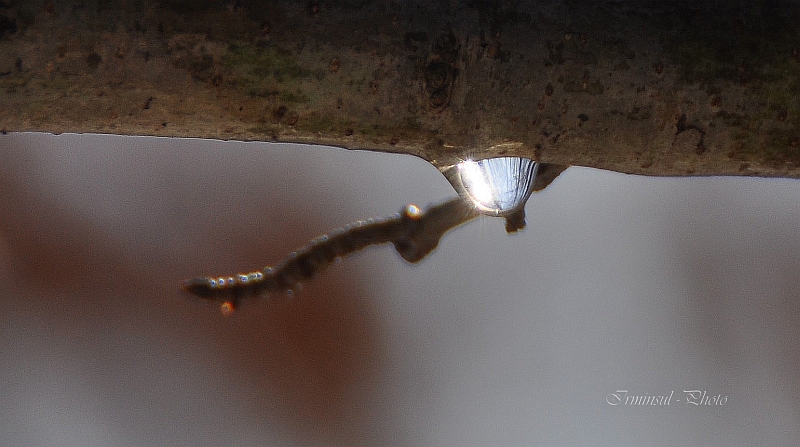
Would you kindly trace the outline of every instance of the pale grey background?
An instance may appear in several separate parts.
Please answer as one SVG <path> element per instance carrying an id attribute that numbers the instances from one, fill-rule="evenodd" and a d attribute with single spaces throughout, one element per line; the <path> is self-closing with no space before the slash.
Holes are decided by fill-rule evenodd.
<path id="1" fill-rule="evenodd" d="M 430 257 L 410 267 L 388 246 L 370 248 L 328 269 L 293 298 L 251 304 L 227 319 L 211 305 L 188 298 L 177 289 L 181 279 L 194 275 L 233 273 L 275 262 L 316 235 L 359 219 L 391 214 L 410 201 L 424 206 L 455 195 L 443 177 L 427 162 L 407 156 L 289 145 L 88 135 L 11 134 L 0 137 L 0 386 L 0 445 L 31 446 L 489 445 L 500 446 L 543 445 L 796 445 L 800 440 L 800 304 L 800 182 L 782 179 L 730 178 L 644 178 L 573 167 L 527 204 L 528 229 L 508 236 L 500 219 L 484 218 L 449 233 Z M 609 406 L 605 396 L 623 388 L 637 394 L 677 393 L 670 407 Z M 697 407 L 685 404 L 683 389 L 698 389 L 728 397 L 723 406 Z"/>

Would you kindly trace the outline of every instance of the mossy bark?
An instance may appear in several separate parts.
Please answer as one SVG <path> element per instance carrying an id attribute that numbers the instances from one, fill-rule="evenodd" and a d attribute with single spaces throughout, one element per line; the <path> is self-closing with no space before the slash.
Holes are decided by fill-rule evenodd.
<path id="1" fill-rule="evenodd" d="M 6 131 L 83 132 L 297 142 L 414 154 L 442 167 L 462 158 L 519 155 L 558 165 L 579 165 L 647 175 L 750 175 L 800 177 L 800 8 L 796 2 L 724 1 L 715 2 L 445 1 L 395 1 L 373 0 L 290 2 L 233 0 L 200 2 L 181 0 L 0 0 L 0 127 Z"/>

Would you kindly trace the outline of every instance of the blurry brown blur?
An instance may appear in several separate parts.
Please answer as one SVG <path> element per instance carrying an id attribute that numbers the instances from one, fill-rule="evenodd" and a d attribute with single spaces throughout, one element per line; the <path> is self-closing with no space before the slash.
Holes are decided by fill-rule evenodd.
<path id="1" fill-rule="evenodd" d="M 325 218 L 331 215 L 297 201 L 288 188 L 282 196 L 249 192 L 242 201 L 242 190 L 257 188 L 251 175 L 238 176 L 235 166 L 221 173 L 211 161 L 167 151 L 160 154 L 162 161 L 146 150 L 124 162 L 110 163 L 95 179 L 44 179 L 37 148 L 3 145 L 3 156 L 7 161 L 0 170 L 0 258 L 3 264 L 1 288 L 4 308 L 3 338 L 17 336 L 9 328 L 35 320 L 39 329 L 29 326 L 23 337 L 35 337 L 55 351 L 61 343 L 93 385 L 90 391 L 106 408 L 94 423 L 123 427 L 147 416 L 125 403 L 152 392 L 153 382 L 177 380 L 167 376 L 211 366 L 212 375 L 222 375 L 220 393 L 232 392 L 229 414 L 217 414 L 226 404 L 213 401 L 213 382 L 200 389 L 183 383 L 176 386 L 209 405 L 175 411 L 177 421 L 161 420 L 159 439 L 170 439 L 170 430 L 191 432 L 206 419 L 230 428 L 275 424 L 292 444 L 369 445 L 382 441 L 370 426 L 383 408 L 379 383 L 382 354 L 381 320 L 371 307 L 371 290 L 362 287 L 364 273 L 342 263 L 331 267 L 290 297 L 281 296 L 244 303 L 237 312 L 226 318 L 211 304 L 185 295 L 179 288 L 181 278 L 202 274 L 227 274 L 275 263 L 321 231 L 347 223 Z M 156 215 L 160 221 L 132 236 L 115 221 L 129 208 L 153 216 L 141 217 L 142 223 Z M 49 182 L 82 186 L 82 200 L 118 204 L 107 209 L 92 203 L 69 203 Z M 147 181 L 172 168 L 174 183 L 158 186 Z M 160 371 L 159 357 L 165 355 L 180 359 L 171 371 Z M 205 181 L 209 175 L 228 175 L 231 179 L 209 186 Z M 85 151 L 64 148 L 66 157 L 92 156 Z M 151 396 L 153 406 L 170 404 L 166 396 Z M 120 377 L 139 376 L 140 385 L 120 383 Z M 194 439 L 197 433 L 175 438 L 184 441 Z M 112 197 L 119 189 L 136 192 Z M 230 440 L 224 432 L 212 436 Z M 128 179 L 122 171 L 133 172 Z"/>

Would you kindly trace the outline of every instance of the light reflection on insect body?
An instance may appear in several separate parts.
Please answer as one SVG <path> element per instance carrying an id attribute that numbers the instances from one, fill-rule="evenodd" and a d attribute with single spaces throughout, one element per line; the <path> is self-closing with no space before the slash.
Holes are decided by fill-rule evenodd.
<path id="1" fill-rule="evenodd" d="M 410 218 L 415 220 L 421 218 L 423 214 L 422 210 L 420 208 L 413 204 L 408 204 L 410 205 L 407 205 L 404 211 L 406 217 Z"/>

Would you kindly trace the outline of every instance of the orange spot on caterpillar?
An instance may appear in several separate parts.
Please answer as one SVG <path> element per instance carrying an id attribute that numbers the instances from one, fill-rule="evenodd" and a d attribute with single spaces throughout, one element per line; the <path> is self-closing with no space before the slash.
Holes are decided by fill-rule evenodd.
<path id="1" fill-rule="evenodd" d="M 235 312 L 236 308 L 235 302 L 231 301 L 224 301 L 220 306 L 220 311 L 222 315 L 227 316 L 231 315 Z"/>

